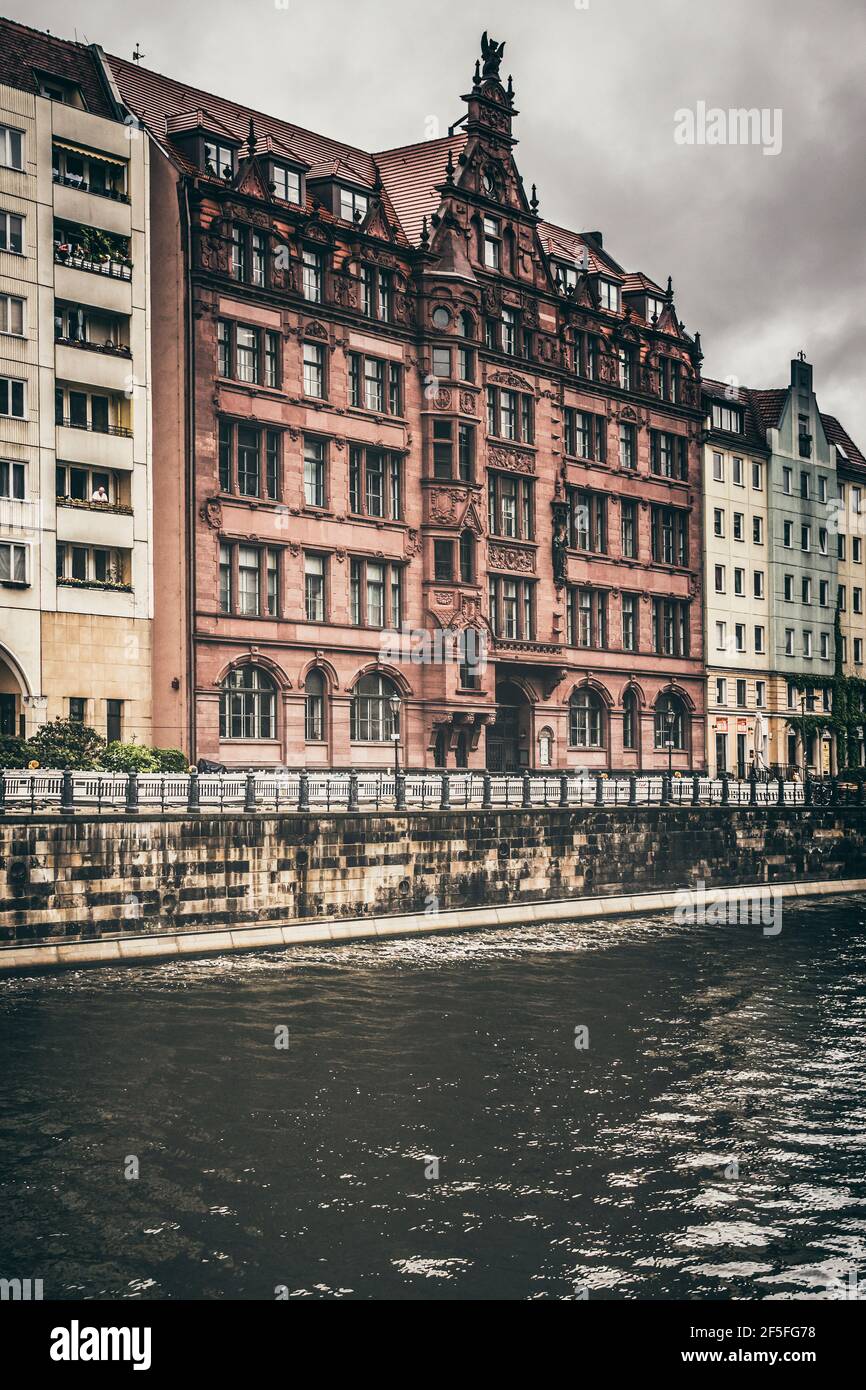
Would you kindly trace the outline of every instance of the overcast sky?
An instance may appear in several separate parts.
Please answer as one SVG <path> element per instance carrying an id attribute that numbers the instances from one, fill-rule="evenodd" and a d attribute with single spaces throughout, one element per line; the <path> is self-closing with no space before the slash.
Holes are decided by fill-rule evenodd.
<path id="1" fill-rule="evenodd" d="M 4 14 L 60 35 L 95 42 L 127 58 L 139 42 L 148 67 L 372 151 L 424 139 L 435 116 L 443 132 L 463 111 L 483 28 L 506 44 L 503 74 L 513 73 L 517 102 L 517 161 L 527 187 L 536 181 L 543 216 L 578 230 L 602 230 L 606 247 L 628 269 L 641 269 L 662 283 L 672 274 L 678 313 L 689 331 L 701 330 L 707 374 L 761 387 L 787 385 L 790 359 L 802 347 L 815 366 L 815 387 L 822 410 L 838 415 L 862 450 L 866 451 L 864 205 L 866 7 L 861 0 L 466 0 L 222 0 L 152 0 L 135 12 L 113 0 L 0 0 Z M 711 108 L 753 107 L 782 112 L 781 152 L 770 157 L 758 146 L 677 144 L 674 113 L 701 103 Z"/>

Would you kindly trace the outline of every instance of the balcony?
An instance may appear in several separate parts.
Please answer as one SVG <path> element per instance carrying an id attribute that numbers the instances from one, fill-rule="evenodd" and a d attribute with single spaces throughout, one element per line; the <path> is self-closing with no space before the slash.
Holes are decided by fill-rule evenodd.
<path id="1" fill-rule="evenodd" d="M 79 464 L 100 469 L 119 469 L 130 471 L 133 467 L 133 451 L 132 430 L 122 426 L 110 426 L 104 430 L 94 430 L 88 425 L 73 424 L 68 416 L 56 421 L 56 457 L 66 463 Z"/>
<path id="2" fill-rule="evenodd" d="M 55 264 L 65 266 L 73 270 L 79 270 L 120 280 L 131 281 L 132 273 L 132 263 L 127 259 L 108 256 L 97 258 L 83 254 L 73 248 L 67 243 L 55 243 L 54 252 Z"/>
<path id="3" fill-rule="evenodd" d="M 58 541 L 83 546 L 106 546 L 118 551 L 131 552 L 134 540 L 134 522 L 131 508 L 120 509 L 109 505 L 70 503 L 58 498 L 57 505 L 56 529 Z"/>
<path id="4" fill-rule="evenodd" d="M 131 355 L 128 349 L 120 351 L 109 351 L 92 344 L 56 339 L 55 369 L 58 380 L 82 383 L 90 387 L 117 393 L 125 393 L 131 383 L 132 374 Z"/>
<path id="5" fill-rule="evenodd" d="M 39 497 L 34 496 L 27 498 L 18 498 L 0 497 L 0 530 L 6 533 L 31 533 L 39 531 L 41 527 L 41 506 Z"/>

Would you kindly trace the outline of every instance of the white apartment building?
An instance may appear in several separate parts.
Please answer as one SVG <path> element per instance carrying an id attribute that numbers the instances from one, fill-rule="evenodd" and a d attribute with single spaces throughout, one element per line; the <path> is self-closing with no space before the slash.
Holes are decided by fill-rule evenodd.
<path id="1" fill-rule="evenodd" d="M 79 718 L 108 737 L 151 741 L 152 531 L 149 313 L 148 144 L 123 118 L 95 51 L 0 20 L 0 278 L 0 733 L 28 736 L 47 718 Z"/>

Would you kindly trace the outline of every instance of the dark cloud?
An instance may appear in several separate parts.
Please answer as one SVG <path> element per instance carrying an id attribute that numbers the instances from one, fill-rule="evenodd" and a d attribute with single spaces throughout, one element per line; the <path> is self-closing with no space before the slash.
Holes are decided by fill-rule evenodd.
<path id="1" fill-rule="evenodd" d="M 864 352 L 864 184 L 861 145 L 866 116 L 862 55 L 866 48 L 866 8 L 846 0 L 724 0 L 589 0 L 585 9 L 573 0 L 469 0 L 435 7 L 417 0 L 244 0 L 154 0 L 135 14 L 108 0 L 7 0 L 7 14 L 65 36 L 82 36 L 128 58 L 139 41 L 146 65 L 373 150 L 425 138 L 428 118 L 437 117 L 443 129 L 463 111 L 459 98 L 470 84 L 482 28 L 506 41 L 505 71 L 513 72 L 519 110 L 517 159 L 527 184 L 537 182 L 544 216 L 575 228 L 603 230 L 607 247 L 627 266 L 674 279 L 678 311 L 690 330 L 701 329 L 706 355 L 705 371 L 760 386 L 787 384 L 789 358 L 803 346 L 814 363 L 816 387 L 823 410 L 839 415 L 862 448 L 866 446 L 866 406 L 861 383 Z M 754 147 L 686 147 L 674 143 L 674 112 L 702 101 L 711 106 L 782 109 L 782 151 L 773 159 Z"/>

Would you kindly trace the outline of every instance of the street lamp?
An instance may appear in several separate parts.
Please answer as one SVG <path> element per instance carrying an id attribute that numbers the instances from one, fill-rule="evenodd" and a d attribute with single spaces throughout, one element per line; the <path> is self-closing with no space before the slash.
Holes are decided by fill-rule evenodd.
<path id="1" fill-rule="evenodd" d="M 667 734 L 666 740 L 668 752 L 668 769 L 669 785 L 672 779 L 673 730 L 676 716 L 676 712 L 673 703 L 673 696 L 669 695 L 667 708 L 664 715 Z"/>
<path id="2" fill-rule="evenodd" d="M 395 782 L 399 775 L 399 749 L 400 739 L 399 720 L 401 705 L 401 701 L 399 695 L 395 693 L 389 699 L 389 703 L 392 716 L 392 736 L 394 743 L 394 760 Z"/>

